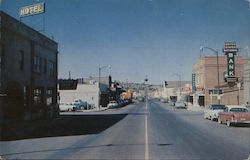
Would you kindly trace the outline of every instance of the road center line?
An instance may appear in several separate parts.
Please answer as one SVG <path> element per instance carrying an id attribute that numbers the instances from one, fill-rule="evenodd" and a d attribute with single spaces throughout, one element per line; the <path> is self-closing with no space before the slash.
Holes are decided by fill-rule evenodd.
<path id="1" fill-rule="evenodd" d="M 149 159 L 149 155 L 148 142 L 148 117 L 146 113 L 145 118 L 145 160 L 148 160 Z M 146 101 L 146 112 L 147 114 L 148 106 L 147 107 L 148 103 L 147 105 L 147 99 Z"/>
<path id="2" fill-rule="evenodd" d="M 145 117 L 145 160 L 148 160 L 149 158 L 148 145 L 148 128 L 147 115 Z"/>

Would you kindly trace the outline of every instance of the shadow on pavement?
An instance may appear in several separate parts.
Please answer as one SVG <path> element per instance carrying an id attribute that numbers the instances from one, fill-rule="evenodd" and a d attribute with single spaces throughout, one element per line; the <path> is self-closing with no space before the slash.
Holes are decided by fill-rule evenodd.
<path id="1" fill-rule="evenodd" d="M 62 151 L 65 150 L 75 150 L 87 148 L 92 148 L 109 147 L 113 147 L 130 146 L 145 146 L 144 142 L 143 144 L 108 144 L 104 145 L 88 146 L 83 146 L 67 148 L 59 148 L 55 149 L 41 150 L 35 150 L 31 151 L 21 152 L 12 153 L 2 154 L 2 156 L 9 156 L 23 154 L 39 153 L 46 152 Z M 163 147 L 167 146 L 171 146 L 174 144 L 167 144 L 169 143 L 163 144 L 157 144 L 151 143 L 153 144 L 149 144 L 147 145 L 154 146 Z"/>
<path id="2" fill-rule="evenodd" d="M 2 134 L 0 135 L 1 141 L 5 141 L 25 139 L 36 138 L 52 137 L 63 136 L 80 135 L 93 134 L 97 134 L 110 127 L 124 118 L 128 114 L 111 114 L 109 115 L 90 115 L 78 116 L 74 115 L 74 116 L 70 115 L 60 116 L 59 118 L 52 120 L 42 120 L 32 121 L 20 122 L 16 121 L 10 122 L 2 127 Z"/>

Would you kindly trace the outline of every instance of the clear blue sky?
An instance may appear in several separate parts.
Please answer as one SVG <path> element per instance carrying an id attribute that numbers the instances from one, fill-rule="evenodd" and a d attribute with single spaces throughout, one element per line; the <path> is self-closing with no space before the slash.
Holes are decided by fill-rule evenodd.
<path id="1" fill-rule="evenodd" d="M 43 0 L 2 0 L 1 9 L 19 20 L 18 9 L 23 6 L 29 5 L 38 2 L 46 2 L 45 25 L 45 34 L 50 37 L 54 37 L 59 44 L 60 57 L 59 60 L 59 78 L 67 78 L 70 70 L 73 77 L 81 77 L 98 76 L 98 66 L 111 65 L 111 70 L 106 69 L 102 71 L 102 75 L 107 75 L 110 73 L 114 79 L 125 81 L 141 82 L 147 74 L 150 82 L 155 84 L 163 83 L 164 80 L 178 80 L 178 77 L 173 75 L 176 73 L 181 74 L 183 80 L 191 80 L 192 66 L 200 55 L 199 46 L 202 45 L 221 50 L 225 41 L 235 41 L 242 48 L 246 47 L 249 43 L 250 14 L 248 8 L 248 2 L 244 0 Z M 38 30 L 42 28 L 42 15 L 23 19 L 24 22 Z M 205 53 L 213 55 L 209 50 Z"/>

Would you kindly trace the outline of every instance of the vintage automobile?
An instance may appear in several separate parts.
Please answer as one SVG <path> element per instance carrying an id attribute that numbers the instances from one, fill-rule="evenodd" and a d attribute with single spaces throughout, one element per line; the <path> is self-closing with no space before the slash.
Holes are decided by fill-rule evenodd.
<path id="1" fill-rule="evenodd" d="M 175 102 L 175 108 L 178 109 L 187 109 L 187 108 L 186 104 L 182 101 L 179 101 Z"/>
<path id="2" fill-rule="evenodd" d="M 74 109 L 74 105 L 73 105 L 69 103 L 61 103 L 60 102 L 59 107 L 60 112 L 71 111 L 75 110 Z"/>
<path id="3" fill-rule="evenodd" d="M 88 109 L 88 105 L 89 107 L 88 103 L 79 99 L 74 100 L 73 102 L 69 103 L 60 103 L 59 106 L 60 111 L 80 111 Z"/>
<path id="4" fill-rule="evenodd" d="M 207 119 L 214 121 L 214 120 L 218 120 L 218 113 L 224 111 L 225 109 L 225 105 L 221 104 L 210 104 L 206 110 L 204 110 L 204 118 Z"/>
<path id="5" fill-rule="evenodd" d="M 118 103 L 115 101 L 111 101 L 107 104 L 107 108 L 114 108 L 118 107 Z"/>
<path id="6" fill-rule="evenodd" d="M 227 126 L 230 126 L 234 124 L 250 124 L 250 115 L 249 111 L 246 107 L 242 106 L 226 106 L 226 108 L 223 112 L 219 112 L 218 117 L 218 123 L 222 124 L 223 123 L 227 124 Z"/>

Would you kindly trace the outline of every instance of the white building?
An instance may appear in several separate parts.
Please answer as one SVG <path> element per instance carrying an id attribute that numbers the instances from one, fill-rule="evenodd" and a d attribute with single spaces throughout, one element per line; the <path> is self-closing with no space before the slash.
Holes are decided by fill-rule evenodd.
<path id="1" fill-rule="evenodd" d="M 95 84 L 78 84 L 76 89 L 74 90 L 59 90 L 60 96 L 60 104 L 65 103 L 70 103 L 74 101 L 76 99 L 80 99 L 87 102 L 89 104 L 96 108 L 97 108 L 99 99 L 99 92 L 98 83 L 93 83 Z"/>

